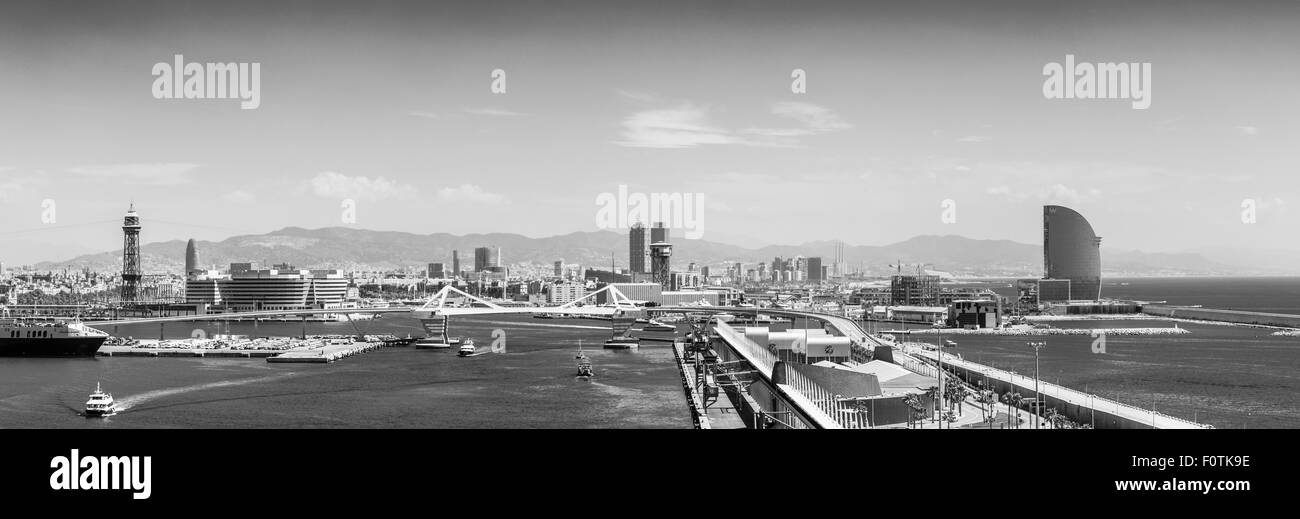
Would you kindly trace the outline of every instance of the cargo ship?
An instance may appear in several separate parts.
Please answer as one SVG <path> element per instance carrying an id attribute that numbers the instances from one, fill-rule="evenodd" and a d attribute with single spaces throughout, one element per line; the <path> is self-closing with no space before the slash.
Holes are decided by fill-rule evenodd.
<path id="1" fill-rule="evenodd" d="M 91 328 L 79 322 L 8 320 L 0 322 L 0 357 L 48 357 L 93 356 L 108 337 L 107 333 Z"/>

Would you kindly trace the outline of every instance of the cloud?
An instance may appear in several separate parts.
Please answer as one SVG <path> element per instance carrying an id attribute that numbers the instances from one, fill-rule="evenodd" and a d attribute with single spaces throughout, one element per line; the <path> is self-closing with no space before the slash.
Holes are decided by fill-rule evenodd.
<path id="1" fill-rule="evenodd" d="M 1240 134 L 1248 136 L 1254 136 L 1258 134 L 1258 128 L 1254 126 L 1236 126 L 1232 128 Z"/>
<path id="2" fill-rule="evenodd" d="M 238 204 L 250 204 L 256 202 L 256 196 L 246 191 L 240 190 L 236 190 L 222 195 L 221 199 L 227 203 Z"/>
<path id="3" fill-rule="evenodd" d="M 1082 194 L 1076 189 L 1063 184 L 1057 183 L 1035 191 L 1016 189 L 1006 185 L 993 186 L 985 189 L 985 193 L 995 196 L 1002 197 L 1015 202 L 1023 202 L 1029 200 L 1034 200 L 1038 202 L 1071 206 L 1076 206 L 1085 200 L 1099 197 L 1102 193 L 1099 189 L 1091 188 Z"/>
<path id="4" fill-rule="evenodd" d="M 621 97 L 635 101 L 645 103 L 655 102 L 658 101 L 658 97 L 651 93 L 631 90 L 617 89 L 616 92 Z"/>
<path id="5" fill-rule="evenodd" d="M 841 120 L 838 115 L 826 108 L 818 105 L 800 102 L 778 102 L 772 106 L 772 113 L 777 115 L 794 119 L 804 124 L 806 130 L 816 133 L 821 133 L 852 128 L 852 125 Z"/>
<path id="6" fill-rule="evenodd" d="M 424 118 L 431 119 L 439 119 L 440 115 L 436 113 L 425 111 L 413 111 L 408 113 L 408 115 Z"/>
<path id="7" fill-rule="evenodd" d="M 498 117 L 510 117 L 526 115 L 526 114 L 503 109 L 493 108 L 467 108 L 463 111 L 469 114 L 476 115 Z"/>
<path id="8" fill-rule="evenodd" d="M 508 203 L 509 199 L 503 195 L 495 193 L 491 193 L 484 191 L 479 185 L 465 184 L 458 187 L 441 188 L 437 193 L 437 198 L 442 201 L 447 202 L 457 202 L 470 203 L 478 205 L 499 205 Z"/>
<path id="9" fill-rule="evenodd" d="M 313 192 L 318 196 L 325 198 L 343 199 L 348 198 L 370 200 L 397 199 L 410 199 L 415 197 L 415 187 L 391 181 L 383 177 L 377 177 L 373 179 L 363 176 L 350 177 L 336 172 L 328 171 L 317 174 L 310 182 Z"/>
<path id="10" fill-rule="evenodd" d="M 686 148 L 709 144 L 735 144 L 745 142 L 723 129 L 710 125 L 704 109 L 689 105 L 685 105 L 677 108 L 649 110 L 638 112 L 626 118 L 623 122 L 623 140 L 615 142 L 621 146 L 653 148 Z"/>
<path id="11" fill-rule="evenodd" d="M 989 141 L 993 139 L 991 136 L 975 135 L 961 137 L 956 139 L 957 142 L 968 143 L 974 143 L 985 142 Z"/>
<path id="12" fill-rule="evenodd" d="M 741 134 L 758 136 L 764 138 L 749 143 L 753 145 L 776 147 L 799 147 L 797 138 L 852 128 L 852 125 L 843 121 L 829 109 L 809 103 L 795 102 L 779 102 L 772 105 L 771 112 L 776 115 L 794 120 L 801 123 L 800 127 L 760 128 L 749 128 L 741 130 Z"/>
<path id="13" fill-rule="evenodd" d="M 193 181 L 192 172 L 200 165 L 187 163 L 136 163 L 128 164 L 82 166 L 67 168 L 68 172 L 88 177 L 97 180 L 123 181 L 129 183 L 143 185 L 176 185 L 187 184 Z"/>

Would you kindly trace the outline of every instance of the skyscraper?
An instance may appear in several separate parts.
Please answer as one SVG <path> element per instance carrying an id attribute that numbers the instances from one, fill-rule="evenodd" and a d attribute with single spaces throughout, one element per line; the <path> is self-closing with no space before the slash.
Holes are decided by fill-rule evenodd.
<path id="1" fill-rule="evenodd" d="M 1099 247 L 1101 238 L 1096 236 L 1090 223 L 1078 212 L 1063 206 L 1048 205 L 1043 207 L 1043 234 L 1044 272 L 1047 279 L 1070 280 L 1069 299 L 1084 300 L 1097 300 L 1100 296 L 1101 276 Z"/>
<path id="2" fill-rule="evenodd" d="M 185 261 L 185 274 L 188 276 L 193 272 L 200 269 L 199 264 L 199 259 L 195 239 L 189 239 L 187 243 Z"/>
<path id="3" fill-rule="evenodd" d="M 461 270 L 460 269 L 460 265 L 458 253 L 458 250 L 453 250 L 452 265 L 452 278 L 455 279 L 459 278 Z"/>
<path id="4" fill-rule="evenodd" d="M 123 230 L 124 236 L 123 267 L 121 293 L 121 301 L 125 304 L 137 301 L 139 296 L 139 283 L 142 277 L 141 267 L 139 259 L 139 235 L 141 228 L 139 217 L 135 211 L 133 202 L 124 218 Z"/>
<path id="5" fill-rule="evenodd" d="M 474 249 L 474 261 L 473 272 L 485 272 L 500 273 L 507 272 L 500 262 L 501 250 L 499 247 L 478 247 Z"/>
<path id="6" fill-rule="evenodd" d="M 808 281 L 811 283 L 819 283 L 824 281 L 823 274 L 822 261 L 822 257 L 812 257 L 807 259 L 807 263 Z"/>
<path id="7" fill-rule="evenodd" d="M 636 222 L 631 227 L 629 233 L 629 261 L 630 269 L 633 274 L 642 274 L 647 273 L 646 266 L 646 241 L 645 228 L 640 222 Z"/>
<path id="8" fill-rule="evenodd" d="M 433 279 L 440 279 L 446 277 L 445 267 L 443 263 L 436 262 L 434 263 L 428 263 L 427 277 Z"/>

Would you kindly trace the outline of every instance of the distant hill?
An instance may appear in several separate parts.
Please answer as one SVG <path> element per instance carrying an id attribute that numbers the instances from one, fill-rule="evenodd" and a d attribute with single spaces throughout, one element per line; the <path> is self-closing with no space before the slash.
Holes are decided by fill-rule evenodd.
<path id="1" fill-rule="evenodd" d="M 442 233 L 426 235 L 336 227 L 319 229 L 291 227 L 264 234 L 236 236 L 217 242 L 197 242 L 201 265 L 223 268 L 232 262 L 254 262 L 262 266 L 285 262 L 301 268 L 388 269 L 423 267 L 432 261 L 450 264 L 452 250 L 460 250 L 462 267 L 473 265 L 473 248 L 483 246 L 500 247 L 506 264 L 524 262 L 547 264 L 557 260 L 596 267 L 609 266 L 612 254 L 618 267 L 627 267 L 627 235 L 610 231 L 580 232 L 535 239 L 512 233 L 475 234 L 460 236 Z M 883 275 L 895 270 L 889 266 L 901 261 L 907 271 L 914 271 L 914 264 L 925 263 L 929 269 L 949 272 L 958 276 L 1039 276 L 1042 268 L 1041 246 L 1004 240 L 979 240 L 950 235 L 946 236 L 920 236 L 885 246 L 845 246 L 845 262 L 870 273 Z M 1293 273 L 1275 269 L 1251 269 L 1211 260 L 1197 253 L 1174 254 L 1103 250 L 1103 266 L 1107 275 L 1241 275 Z M 674 263 L 682 267 L 691 261 L 703 266 L 728 262 L 769 263 L 776 257 L 821 256 L 828 266 L 836 249 L 834 241 L 817 241 L 796 245 L 772 245 L 754 249 L 703 240 L 674 239 Z M 186 242 L 178 240 L 142 245 L 143 270 L 147 273 L 182 272 Z M 108 272 L 120 269 L 121 250 L 79 256 L 68 261 L 37 264 L 39 270 L 77 269 L 85 267 Z"/>

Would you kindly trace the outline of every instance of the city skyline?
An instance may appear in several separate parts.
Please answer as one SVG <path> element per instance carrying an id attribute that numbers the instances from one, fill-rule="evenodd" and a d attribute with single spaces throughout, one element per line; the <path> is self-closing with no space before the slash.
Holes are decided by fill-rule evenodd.
<path id="1" fill-rule="evenodd" d="M 309 4 L 213 7 L 207 18 L 192 18 L 167 5 L 81 6 L 84 18 L 44 28 L 39 21 L 63 12 L 55 2 L 9 7 L 0 25 L 0 61 L 11 79 L 0 88 L 0 187 L 0 236 L 55 260 L 115 248 L 120 239 L 98 228 L 135 201 L 148 223 L 142 241 L 212 240 L 291 227 L 340 227 L 341 200 L 356 202 L 356 228 L 450 234 L 508 232 L 536 238 L 597 229 L 597 198 L 624 185 L 639 193 L 701 193 L 707 217 L 702 239 L 745 246 L 841 239 L 851 245 L 883 245 L 929 234 L 1038 243 L 1037 208 L 1060 203 L 1086 214 L 1110 249 L 1179 252 L 1211 247 L 1297 249 L 1274 239 L 1300 223 L 1286 204 L 1300 193 L 1299 160 L 1289 149 L 1297 139 L 1294 71 L 1277 67 L 1300 42 L 1283 14 L 1295 6 L 1268 6 L 1246 14 L 1217 5 L 1191 10 L 1126 5 L 1120 19 L 1101 9 L 1008 3 L 1009 11 L 950 4 L 941 9 L 842 5 L 826 12 L 771 4 L 746 7 L 684 5 L 677 9 L 595 6 L 544 11 L 524 5 L 507 13 L 384 3 L 364 12 L 345 8 L 300 21 Z M 259 61 L 263 93 L 255 111 L 222 100 L 159 100 L 149 95 L 152 65 L 179 55 L 195 61 Z M 1071 55 L 1089 61 L 1150 62 L 1153 76 L 1150 108 L 1135 111 L 1125 101 L 1044 99 L 1042 69 Z M 790 92 L 795 68 L 807 73 L 807 94 Z M 508 74 L 505 94 L 490 92 L 496 68 Z M 1007 14 L 1035 32 L 1004 31 Z M 1254 223 L 1242 223 L 1244 199 L 1254 201 Z M 945 199 L 955 201 L 955 221 L 944 224 Z M 55 203 L 57 218 L 44 224 L 46 199 Z M 675 27 L 677 37 L 663 38 L 661 27 Z"/>

